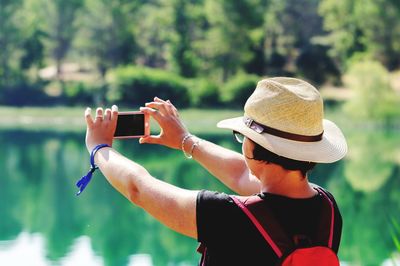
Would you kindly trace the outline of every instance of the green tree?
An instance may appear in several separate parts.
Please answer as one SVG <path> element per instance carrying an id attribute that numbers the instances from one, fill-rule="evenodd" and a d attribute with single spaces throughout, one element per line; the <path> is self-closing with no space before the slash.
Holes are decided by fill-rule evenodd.
<path id="1" fill-rule="evenodd" d="M 389 122 L 393 119 L 397 119 L 400 115 L 400 111 L 398 107 L 400 103 L 400 99 L 394 92 L 391 86 L 388 72 L 383 65 L 375 61 L 363 60 L 352 63 L 344 78 L 345 86 L 352 90 L 354 92 L 354 96 L 345 106 L 345 110 L 349 116 L 364 119 L 384 120 L 384 121 Z"/>
<path id="2" fill-rule="evenodd" d="M 19 68 L 18 63 L 19 59 L 18 52 L 18 48 L 21 44 L 23 36 L 20 35 L 18 20 L 18 11 L 22 5 L 22 0 L 10 1 L 5 0 L 1 0 L 0 5 L 0 45 L 1 49 L 0 56 L 0 88 L 3 87 L 7 88 L 16 82 L 15 77 L 17 75 L 19 75 Z"/>
<path id="3" fill-rule="evenodd" d="M 39 5 L 37 0 L 24 0 L 23 5 L 21 9 L 20 22 L 23 26 L 19 31 L 19 34 L 23 36 L 23 40 L 21 44 L 21 57 L 20 68 L 23 70 L 27 70 L 33 67 L 37 70 L 42 67 L 45 59 L 45 47 L 44 43 L 48 36 L 44 29 L 43 25 L 44 17 L 40 16 L 41 5 Z"/>
<path id="4" fill-rule="evenodd" d="M 392 69 L 400 66 L 400 47 L 398 39 L 400 32 L 400 11 L 398 1 L 386 0 L 344 1 L 326 0 L 322 0 L 320 5 L 319 12 L 324 17 L 324 28 L 330 33 L 322 39 L 326 43 L 332 45 L 332 55 L 340 61 L 342 65 L 346 63 L 349 58 L 359 53 L 365 53 L 371 55 L 380 61 L 388 68 Z"/>
<path id="5" fill-rule="evenodd" d="M 34 65 L 36 65 L 39 69 L 43 65 L 44 53 L 44 47 L 43 40 L 45 37 L 45 33 L 38 29 L 34 28 L 29 34 L 26 39 L 22 43 L 22 49 L 24 54 L 21 58 L 21 69 L 28 69 Z"/>
<path id="6" fill-rule="evenodd" d="M 171 11 L 172 12 L 171 6 L 166 1 L 154 0 L 142 5 L 136 14 L 135 27 L 132 29 L 138 45 L 138 55 L 136 59 L 137 64 L 149 67 L 162 68 L 166 69 L 170 67 L 168 63 L 168 59 L 170 51 L 171 34 L 173 31 Z"/>
<path id="7" fill-rule="evenodd" d="M 172 13 L 173 21 L 174 33 L 171 43 L 172 56 L 173 65 L 177 73 L 185 77 L 195 77 L 198 70 L 198 61 L 200 60 L 197 56 L 194 50 L 193 43 L 202 35 L 198 33 L 201 29 L 201 24 L 203 16 L 202 13 L 202 0 L 189 1 L 183 0 L 174 0 Z"/>
<path id="8" fill-rule="evenodd" d="M 254 60 L 254 49 L 258 43 L 253 41 L 254 36 L 259 37 L 259 29 L 263 24 L 263 13 L 266 7 L 265 1 L 259 0 L 247 0 L 233 1 L 227 0 L 219 1 L 205 0 L 205 10 L 210 27 L 207 31 L 205 52 L 207 59 L 212 61 L 211 69 L 218 70 L 222 81 L 226 81 L 231 76 L 235 74 L 242 69 L 246 63 Z"/>
<path id="9" fill-rule="evenodd" d="M 48 1 L 44 0 L 35 0 L 36 7 L 34 9 L 38 11 L 38 15 L 42 20 L 43 29 L 47 36 L 47 47 L 50 53 L 50 58 L 54 60 L 56 64 L 57 74 L 59 79 L 62 71 L 62 64 L 64 60 L 71 48 L 78 26 L 76 22 L 76 19 L 78 15 L 78 11 L 83 7 L 83 0 L 71 0 L 67 1 L 61 0 Z"/>
<path id="10" fill-rule="evenodd" d="M 120 67 L 109 73 L 108 80 L 111 87 L 107 96 L 109 101 L 131 106 L 133 105 L 140 106 L 144 103 L 151 100 L 156 96 L 157 96 L 163 99 L 170 99 L 177 107 L 186 107 L 191 104 L 189 94 L 188 86 L 182 77 L 173 73 L 159 69 L 148 68 L 128 66 L 124 67 Z"/>
<path id="11" fill-rule="evenodd" d="M 327 49 L 319 44 L 314 42 L 315 37 L 323 34 L 323 28 L 322 19 L 317 11 L 320 0 L 289 0 L 285 1 L 271 0 L 268 8 L 265 14 L 265 46 L 266 72 L 270 75 L 301 75 L 318 83 L 322 83 L 328 78 L 326 74 L 337 75 L 336 67 L 332 61 L 327 55 Z"/>
<path id="12" fill-rule="evenodd" d="M 1 104 L 15 104 L 19 105 L 31 100 L 43 101 L 45 97 L 40 88 L 39 81 L 32 68 L 37 72 L 42 63 L 44 58 L 43 33 L 38 26 L 36 17 L 29 8 L 33 0 L 17 1 L 0 1 L 0 45 L 1 49 L 0 56 L 0 100 Z"/>
<path id="13" fill-rule="evenodd" d="M 135 13 L 142 1 L 138 0 L 134 1 L 118 0 L 108 1 L 110 0 L 86 0 L 84 12 L 86 15 L 81 17 L 81 22 L 83 26 L 78 38 L 77 43 L 78 47 L 94 61 L 96 68 L 103 79 L 108 70 L 122 64 L 133 62 L 135 55 L 136 45 L 132 29 L 135 25 L 134 21 Z"/>

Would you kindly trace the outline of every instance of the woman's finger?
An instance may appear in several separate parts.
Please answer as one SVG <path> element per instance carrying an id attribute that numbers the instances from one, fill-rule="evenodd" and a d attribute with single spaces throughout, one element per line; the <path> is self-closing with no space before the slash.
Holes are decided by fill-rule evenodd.
<path id="1" fill-rule="evenodd" d="M 160 124 L 162 117 L 162 116 L 158 110 L 148 107 L 140 107 L 140 111 L 141 111 L 146 114 L 151 116 L 153 118 Z"/>
<path id="2" fill-rule="evenodd" d="M 96 110 L 96 113 L 95 122 L 99 121 L 103 121 L 103 109 L 100 107 L 99 106 Z"/>
<path id="3" fill-rule="evenodd" d="M 155 109 L 159 111 L 160 111 L 161 114 L 165 114 L 169 112 L 168 111 L 166 107 L 166 104 L 165 103 L 157 102 L 148 102 L 150 103 L 146 103 L 145 106 L 148 107 Z"/>
<path id="4" fill-rule="evenodd" d="M 168 105 L 169 103 L 170 109 L 172 114 L 178 117 L 179 117 L 179 114 L 177 109 L 172 103 L 170 100 L 167 100 Z"/>
<path id="5" fill-rule="evenodd" d="M 156 97 L 154 97 L 154 101 L 164 103 L 168 102 L 160 98 Z"/>
<path id="6" fill-rule="evenodd" d="M 118 118 L 118 107 L 115 105 L 114 104 L 111 108 L 111 121 L 116 123 Z"/>
<path id="7" fill-rule="evenodd" d="M 112 112 L 110 108 L 107 108 L 105 111 L 105 117 L 104 118 L 106 121 L 110 121 L 111 119 L 111 112 Z"/>
<path id="8" fill-rule="evenodd" d="M 161 142 L 161 140 L 160 135 L 156 135 L 158 136 L 148 136 L 142 137 L 139 139 L 139 143 L 142 144 L 160 144 Z"/>
<path id="9" fill-rule="evenodd" d="M 158 104 L 159 108 L 163 108 L 164 109 L 166 114 L 175 115 L 177 115 L 176 109 L 173 105 L 170 100 L 164 100 L 157 97 L 155 97 L 154 99 L 154 103 L 155 102 Z"/>
<path id="10" fill-rule="evenodd" d="M 91 115 L 91 108 L 87 107 L 85 111 L 85 117 L 86 123 L 88 127 L 92 127 L 94 123 L 94 122 Z"/>

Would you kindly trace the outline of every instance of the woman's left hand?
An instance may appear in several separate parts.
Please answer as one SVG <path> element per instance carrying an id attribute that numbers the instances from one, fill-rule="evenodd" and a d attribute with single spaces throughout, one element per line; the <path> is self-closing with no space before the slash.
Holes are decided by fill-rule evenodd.
<path id="1" fill-rule="evenodd" d="M 158 123 L 161 128 L 160 134 L 156 136 L 151 135 L 140 138 L 140 143 L 144 143 L 155 144 L 163 145 L 175 149 L 181 149 L 182 141 L 185 136 L 189 134 L 189 133 L 179 116 L 178 110 L 176 108 L 169 100 L 163 100 L 157 97 L 155 97 L 153 102 L 146 103 L 146 107 L 141 107 L 140 110 L 146 114 L 150 115 Z"/>
<path id="2" fill-rule="evenodd" d="M 103 108 L 96 108 L 96 115 L 94 121 L 91 114 L 91 109 L 87 108 L 85 111 L 85 117 L 87 126 L 86 137 L 86 147 L 90 153 L 94 147 L 99 144 L 107 144 L 111 146 L 113 141 L 114 134 L 116 127 L 118 115 L 118 107 L 114 104 L 111 109 L 107 108 L 103 114 Z"/>

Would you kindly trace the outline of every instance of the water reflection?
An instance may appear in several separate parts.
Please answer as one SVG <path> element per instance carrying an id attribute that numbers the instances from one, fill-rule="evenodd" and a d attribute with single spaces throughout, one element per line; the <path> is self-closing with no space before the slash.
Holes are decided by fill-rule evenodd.
<path id="1" fill-rule="evenodd" d="M 391 216 L 400 222 L 400 210 L 399 206 L 400 198 L 400 171 L 398 162 L 396 162 L 394 154 L 400 151 L 400 140 L 398 132 L 391 132 L 373 129 L 365 129 L 357 132 L 349 132 L 347 136 L 349 143 L 350 154 L 343 166 L 343 174 L 345 181 L 335 180 L 337 188 L 336 194 L 343 213 L 348 218 L 344 228 L 342 256 L 350 260 L 363 262 L 362 265 L 380 265 L 386 258 L 390 257 L 394 249 L 389 230 L 389 220 Z"/>
<path id="2" fill-rule="evenodd" d="M 0 250 L 0 259 L 1 265 L 27 265 L 44 266 L 49 265 L 52 263 L 47 260 L 45 255 L 46 247 L 46 241 L 41 234 L 30 234 L 26 232 L 23 232 L 18 235 L 16 239 L 3 244 Z M 74 242 L 70 249 L 69 253 L 59 260 L 57 264 L 59 265 L 68 266 L 84 265 L 89 266 L 99 266 L 104 264 L 101 257 L 93 253 L 89 237 L 82 236 L 74 241 Z"/>
<path id="3" fill-rule="evenodd" d="M 84 147 L 84 134 L 75 133 L 4 131 L 0 133 L 0 145 L 2 149 L 0 156 L 0 265 L 11 265 L 6 261 L 19 246 L 26 250 L 18 258 L 41 257 L 43 265 L 113 265 L 196 265 L 199 258 L 195 251 L 197 245 L 196 241 L 175 233 L 161 225 L 139 208 L 132 205 L 110 187 L 100 173 L 96 173 L 87 189 L 80 197 L 76 197 L 75 181 L 89 169 L 88 154 Z M 356 132 L 347 134 L 351 153 L 346 161 L 324 166 L 320 165 L 312 172 L 312 180 L 327 187 L 336 195 L 345 221 L 340 256 L 342 260 L 363 265 L 378 265 L 388 258 L 394 249 L 388 228 L 389 214 L 400 221 L 399 213 L 400 192 L 399 165 L 394 158 L 399 153 L 400 141 L 395 132 L 379 132 L 371 131 L 361 135 Z M 174 184 L 191 189 L 209 189 L 230 192 L 194 162 L 185 159 L 180 152 L 158 146 L 139 145 L 135 142 L 121 141 L 115 144 L 122 153 L 144 165 L 153 175 Z M 205 137 L 224 146 L 240 150 L 240 146 L 230 140 L 229 135 Z M 21 262 L 13 265 L 26 265 Z"/>
<path id="4" fill-rule="evenodd" d="M 370 129 L 363 132 L 363 134 L 348 134 L 350 152 L 348 161 L 345 166 L 345 176 L 347 180 L 351 185 L 354 190 L 359 191 L 367 192 L 367 193 L 376 191 L 386 184 L 389 178 L 393 175 L 396 170 L 396 153 L 399 150 L 394 147 L 399 147 L 399 137 L 396 135 L 386 131 L 374 131 Z"/>

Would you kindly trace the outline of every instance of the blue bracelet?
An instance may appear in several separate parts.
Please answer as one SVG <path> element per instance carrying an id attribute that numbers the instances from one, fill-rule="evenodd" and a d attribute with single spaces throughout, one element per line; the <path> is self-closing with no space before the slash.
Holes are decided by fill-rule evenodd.
<path id="1" fill-rule="evenodd" d="M 81 194 L 86 187 L 90 181 L 94 172 L 94 171 L 99 167 L 95 165 L 94 161 L 94 157 L 97 151 L 105 147 L 111 147 L 110 145 L 106 144 L 99 144 L 91 151 L 90 160 L 91 167 L 88 173 L 80 178 L 77 182 L 76 185 L 79 189 L 79 191 L 75 194 L 78 196 Z"/>

